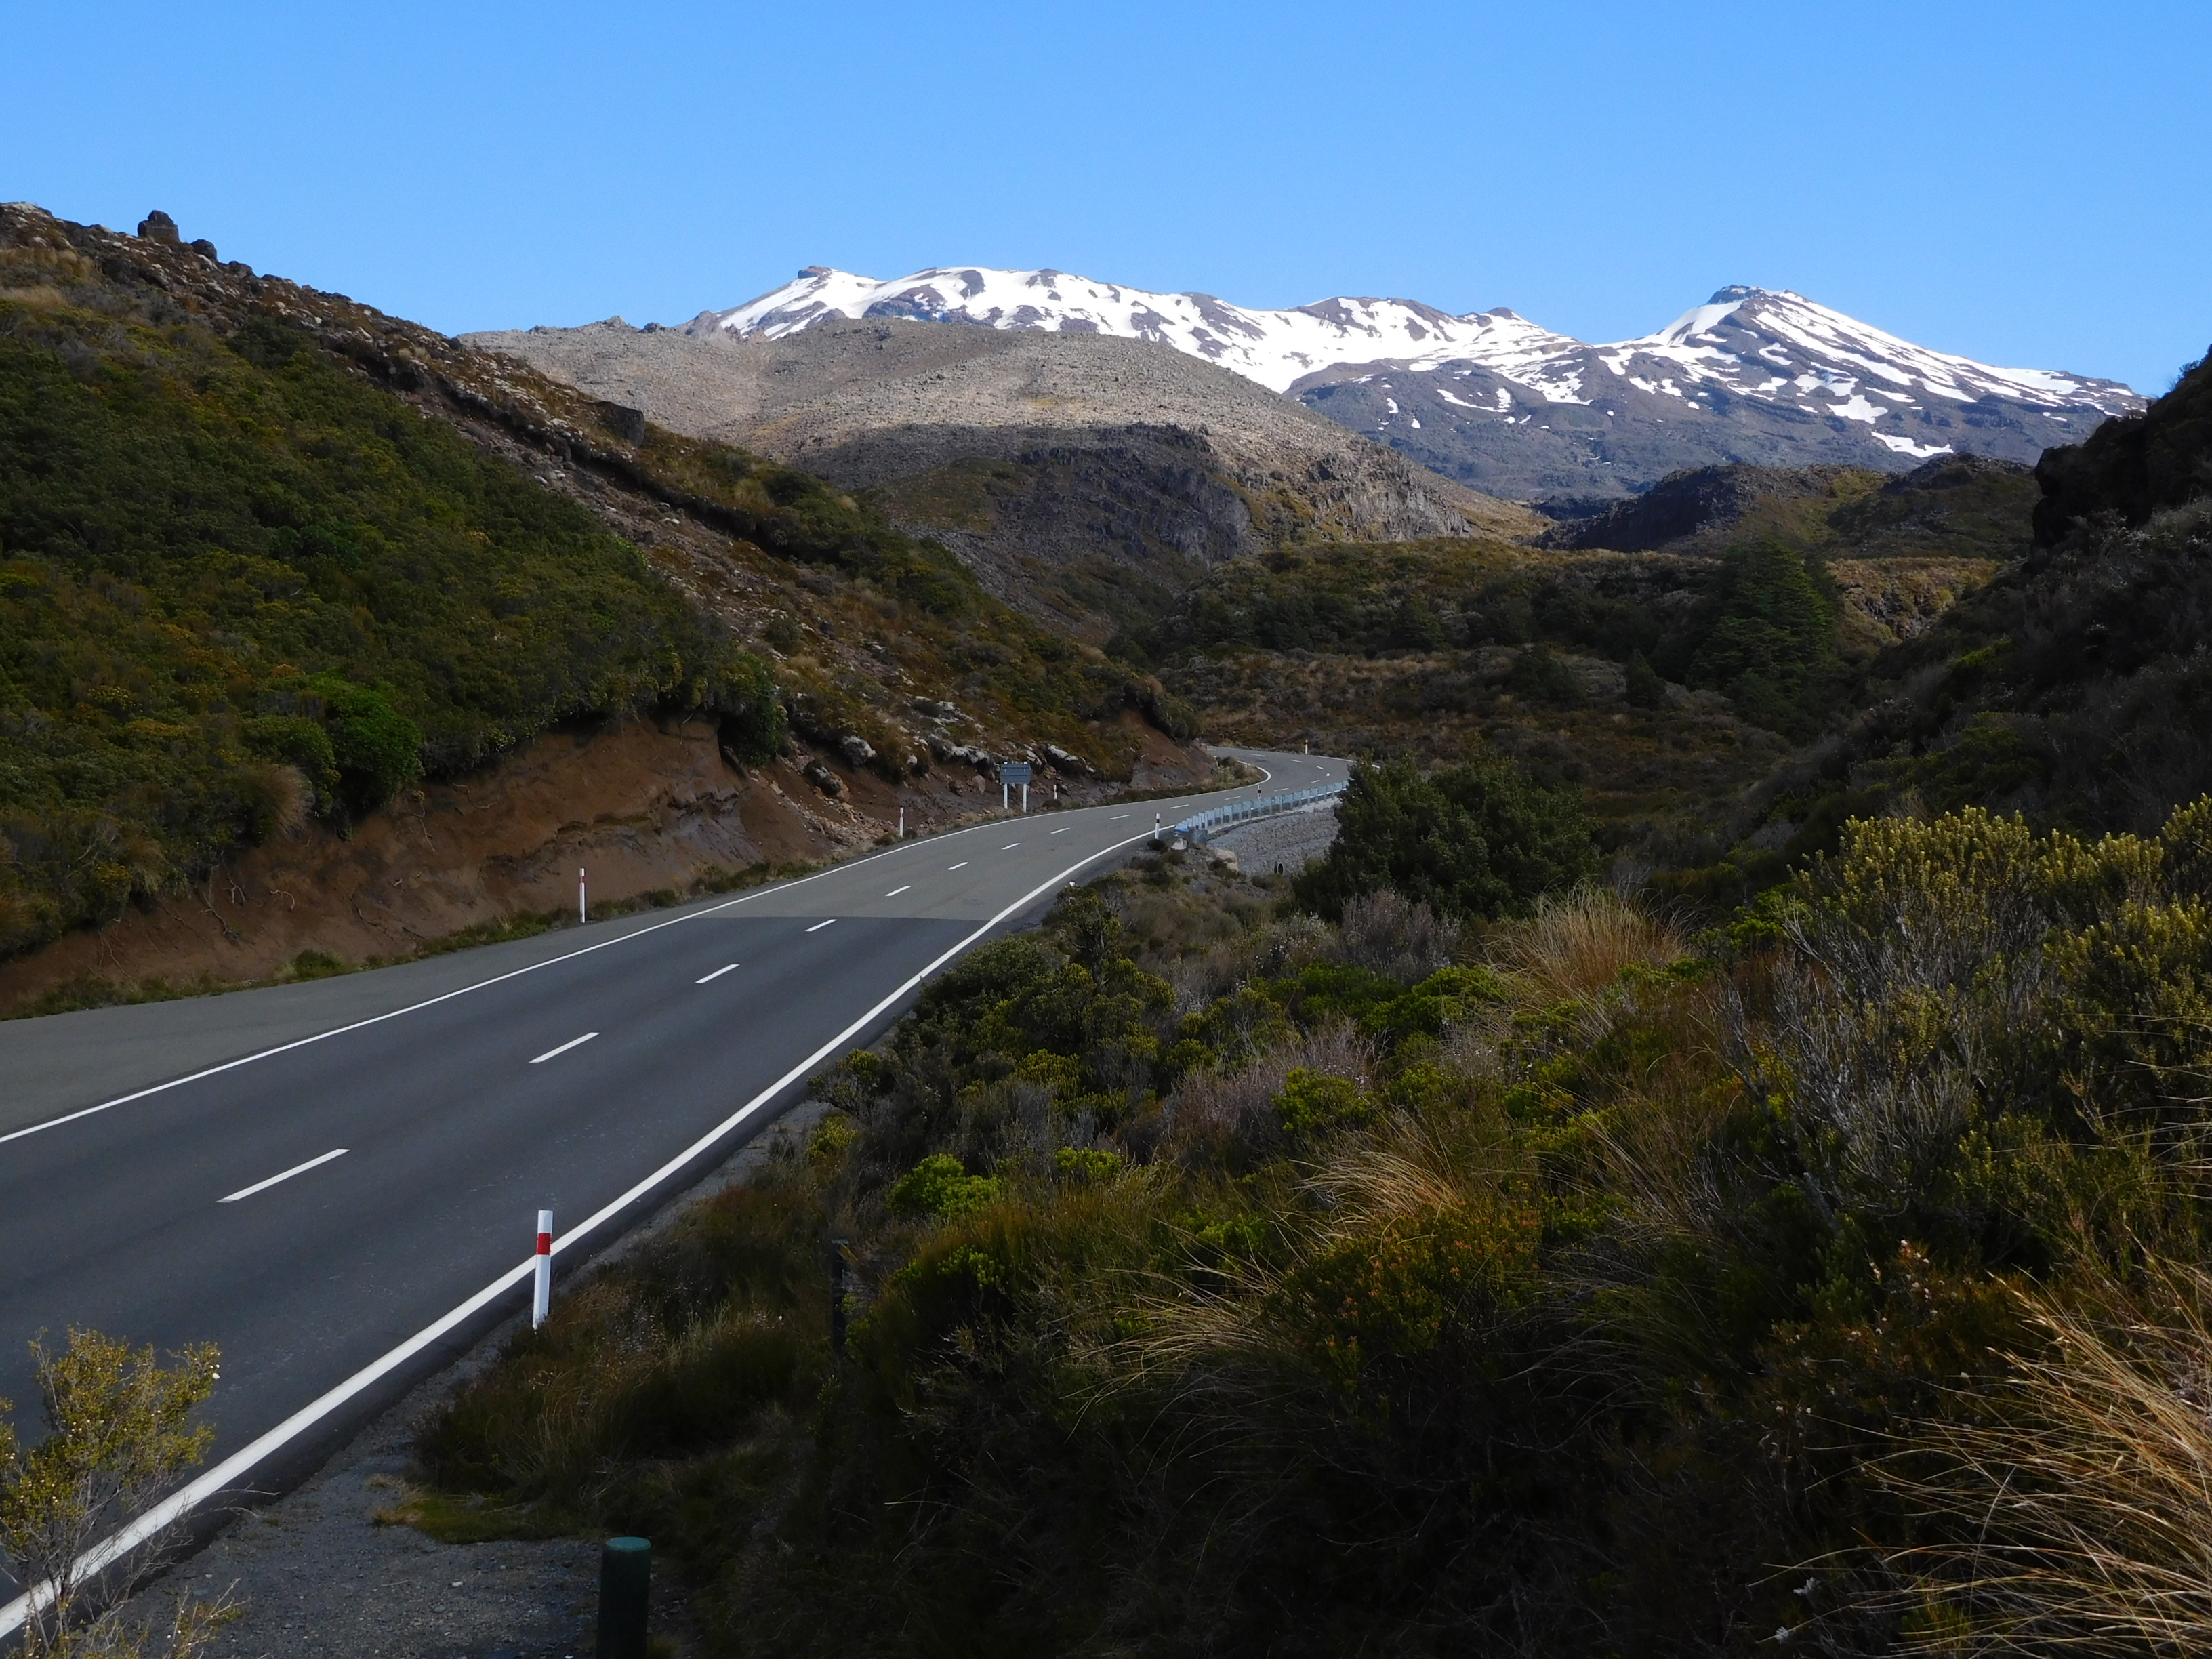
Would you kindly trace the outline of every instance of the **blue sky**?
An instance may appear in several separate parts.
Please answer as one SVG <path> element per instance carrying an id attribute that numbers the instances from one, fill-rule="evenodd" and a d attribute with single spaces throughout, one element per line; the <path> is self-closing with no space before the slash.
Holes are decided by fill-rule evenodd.
<path id="1" fill-rule="evenodd" d="M 2156 392 L 2212 341 L 2212 130 L 2203 113 L 2212 3 L 1680 3 L 1245 4 L 146 4 L 0 0 L 11 66 L 0 109 L 0 195 L 127 230 L 155 205 L 234 257 L 451 331 L 603 318 L 673 320 L 752 297 L 817 261 L 886 277 L 937 263 L 1056 267 L 1134 285 L 1282 307 L 1340 293 L 1407 295 L 1459 312 L 1506 304 L 1549 327 L 1597 340 L 1649 331 L 1729 282 L 1790 288 L 1929 346 L 1996 362 L 2111 375 Z"/>

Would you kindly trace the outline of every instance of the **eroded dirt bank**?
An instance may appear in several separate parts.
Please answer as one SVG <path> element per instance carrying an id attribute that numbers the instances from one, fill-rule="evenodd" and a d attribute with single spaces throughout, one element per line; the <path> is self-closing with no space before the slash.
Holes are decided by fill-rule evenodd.
<path id="1" fill-rule="evenodd" d="M 268 978 L 312 950 L 349 962 L 404 957 L 473 926 L 521 915 L 574 912 L 578 868 L 586 869 L 594 910 L 751 869 L 830 860 L 875 844 L 906 807 L 909 831 L 927 830 L 997 805 L 1000 791 L 968 768 L 942 768 L 897 788 L 824 756 L 842 792 L 828 797 L 801 776 L 805 752 L 746 773 L 720 752 L 712 724 L 630 720 L 540 738 L 477 775 L 412 788 L 344 838 L 316 823 L 244 854 L 184 892 L 0 967 L 0 1014 L 23 1011 L 58 988 L 88 981 L 213 987 Z M 1196 783 L 1211 763 L 1146 728 L 1136 787 Z M 1066 786 L 1085 799 L 1104 795 L 1099 785 Z"/>

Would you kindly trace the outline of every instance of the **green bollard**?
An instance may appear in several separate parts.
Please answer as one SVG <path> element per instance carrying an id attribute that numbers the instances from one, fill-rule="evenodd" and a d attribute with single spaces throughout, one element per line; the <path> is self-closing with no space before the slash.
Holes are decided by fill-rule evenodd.
<path id="1" fill-rule="evenodd" d="M 596 1659 L 647 1659 L 647 1636 L 651 1553 L 650 1540 L 635 1536 L 609 1539 L 603 1546 Z"/>

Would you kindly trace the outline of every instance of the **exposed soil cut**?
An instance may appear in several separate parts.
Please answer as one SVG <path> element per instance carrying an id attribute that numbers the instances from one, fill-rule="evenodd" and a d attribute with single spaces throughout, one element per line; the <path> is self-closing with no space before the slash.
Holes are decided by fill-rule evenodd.
<path id="1" fill-rule="evenodd" d="M 756 868 L 830 861 L 870 847 L 895 829 L 903 805 L 909 834 L 939 829 L 999 805 L 999 788 L 969 767 L 940 768 L 897 787 L 831 757 L 799 754 L 748 773 L 726 759 L 711 724 L 628 720 L 539 738 L 480 774 L 414 788 L 344 837 L 315 823 L 245 854 L 183 893 L 0 967 L 0 1012 L 21 1008 L 57 988 L 85 980 L 216 986 L 269 978 L 311 950 L 351 962 L 406 957 L 468 927 L 521 915 L 574 913 L 580 867 L 593 909 L 691 890 L 700 883 Z M 1139 789 L 1195 784 L 1211 775 L 1211 759 L 1177 745 L 1128 715 L 1144 745 L 1133 784 Z M 800 770 L 818 757 L 841 793 L 824 794 Z M 1061 786 L 1069 799 L 1104 799 L 1106 786 L 1071 781 Z"/>

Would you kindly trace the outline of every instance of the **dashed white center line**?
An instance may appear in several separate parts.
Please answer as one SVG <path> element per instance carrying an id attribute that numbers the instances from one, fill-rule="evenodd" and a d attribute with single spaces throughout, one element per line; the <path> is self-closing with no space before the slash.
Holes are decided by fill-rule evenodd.
<path id="1" fill-rule="evenodd" d="M 813 925 L 804 931 L 809 934 L 833 924 L 836 918 L 831 918 Z"/>
<path id="2" fill-rule="evenodd" d="M 968 861 L 963 861 L 948 867 L 948 872 L 967 866 Z"/>
<path id="3" fill-rule="evenodd" d="M 1054 836 L 1067 833 L 1073 826 L 1070 825 L 1049 832 Z"/>
<path id="4" fill-rule="evenodd" d="M 1109 817 L 1109 822 L 1121 821 L 1132 814 L 1126 813 L 1113 815 Z"/>
<path id="5" fill-rule="evenodd" d="M 1012 850 L 1015 848 L 1018 847 L 1021 843 L 1018 842 L 1006 844 L 1000 850 Z"/>
<path id="6" fill-rule="evenodd" d="M 702 985 L 709 982 L 735 969 L 739 964 L 734 963 L 714 970 L 694 982 Z"/>
<path id="7" fill-rule="evenodd" d="M 599 1033 L 593 1031 L 583 1035 L 537 1056 L 528 1063 L 534 1065 L 543 1063 L 566 1053 L 595 1038 Z"/>
<path id="8" fill-rule="evenodd" d="M 894 896 L 910 890 L 911 883 L 892 890 L 884 896 L 887 897 Z"/>
<path id="9" fill-rule="evenodd" d="M 348 1149 L 339 1147 L 235 1192 L 218 1200 L 224 1204 L 232 1203 L 261 1192 L 303 1172 L 345 1155 Z"/>

